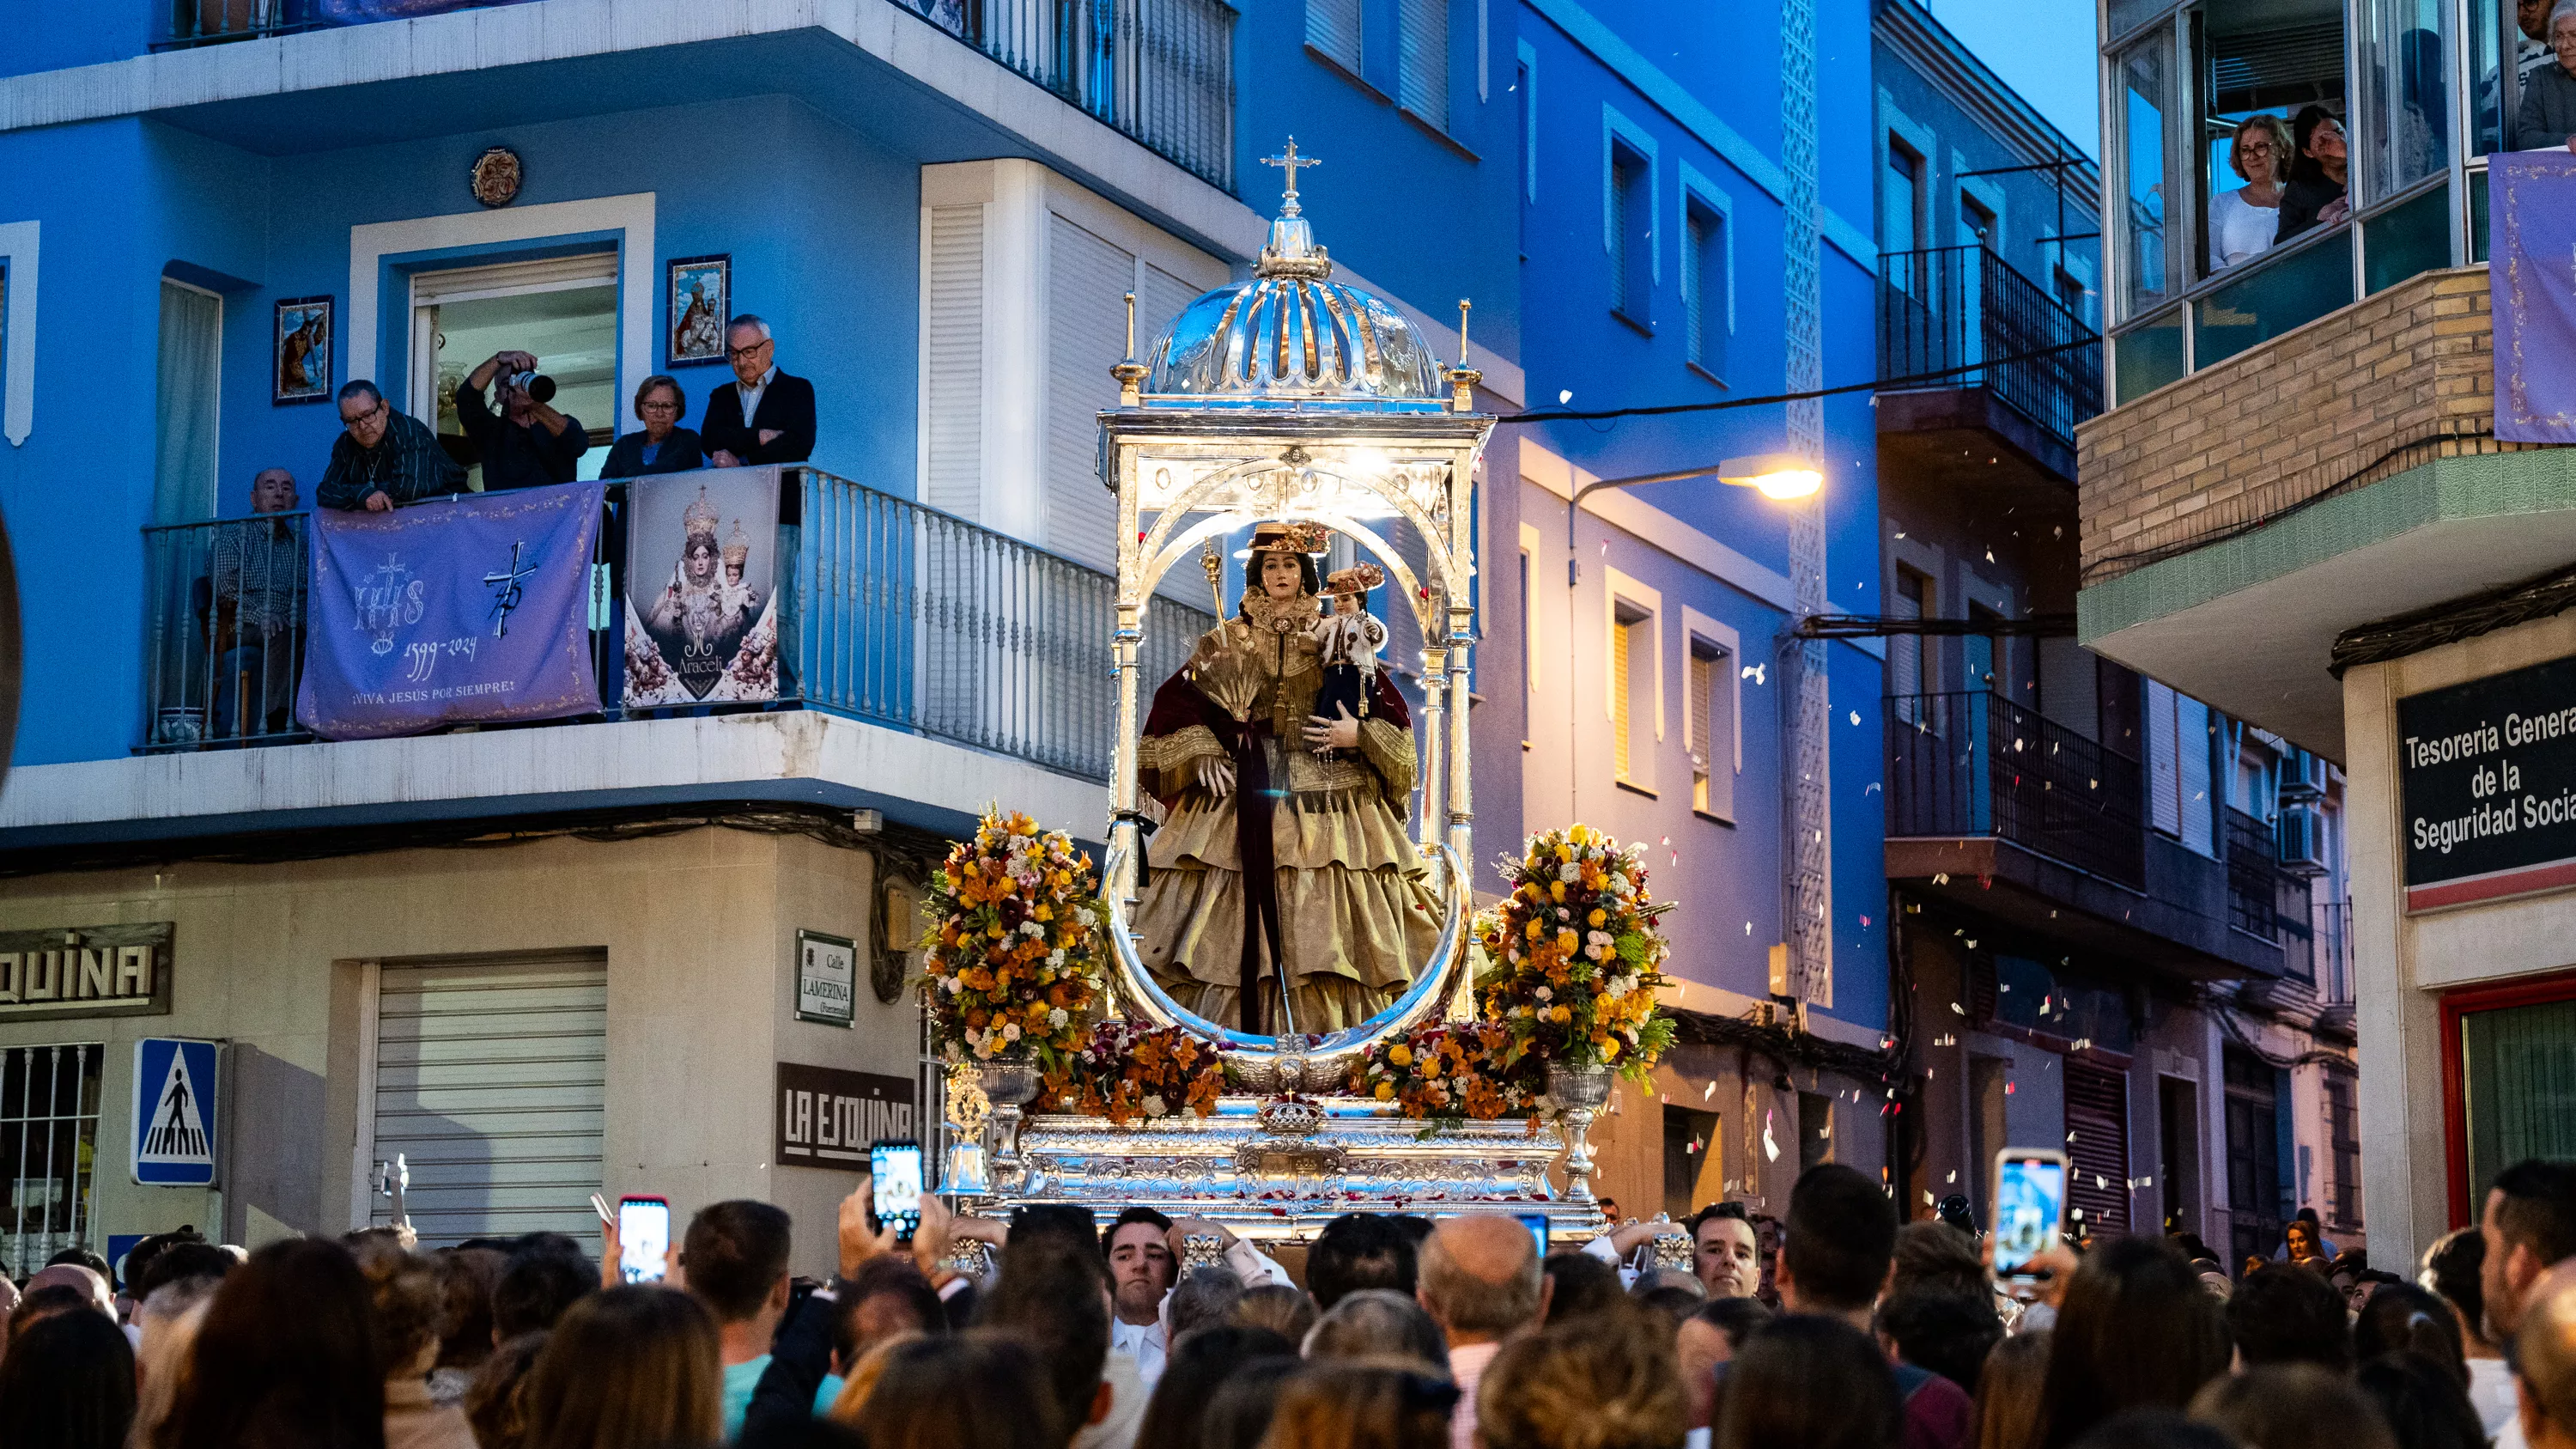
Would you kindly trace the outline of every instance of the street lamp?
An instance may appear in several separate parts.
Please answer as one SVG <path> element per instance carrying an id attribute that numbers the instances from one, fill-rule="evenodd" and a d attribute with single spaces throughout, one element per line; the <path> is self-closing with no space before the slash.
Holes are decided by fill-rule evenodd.
<path id="1" fill-rule="evenodd" d="M 1803 499 L 1820 491 L 1822 475 L 1809 460 L 1796 453 L 1777 452 L 1724 460 L 1717 469 L 1720 481 L 1730 485 L 1754 488 L 1768 498 L 1785 501 Z"/>

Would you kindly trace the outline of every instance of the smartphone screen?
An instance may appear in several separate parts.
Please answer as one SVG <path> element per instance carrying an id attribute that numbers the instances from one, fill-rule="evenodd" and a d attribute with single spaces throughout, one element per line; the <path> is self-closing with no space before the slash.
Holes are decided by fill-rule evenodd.
<path id="1" fill-rule="evenodd" d="M 618 1207 L 621 1279 L 628 1283 L 654 1282 L 663 1279 L 670 1240 L 670 1210 L 667 1201 L 661 1197 L 631 1196 L 621 1198 Z"/>
<path id="2" fill-rule="evenodd" d="M 1994 1203 L 1994 1271 L 1999 1275 L 2018 1275 L 2032 1258 L 2055 1244 L 2062 1229 L 2066 1205 L 2067 1165 L 2063 1154 L 2052 1150 L 2006 1149 L 1997 1155 Z"/>
<path id="3" fill-rule="evenodd" d="M 1550 1252 L 1549 1219 L 1543 1214 L 1523 1214 L 1517 1219 L 1533 1236 L 1538 1256 L 1544 1261 Z"/>
<path id="4" fill-rule="evenodd" d="M 920 1222 L 922 1188 L 922 1149 L 916 1140 L 880 1140 L 871 1146 L 874 1211 L 881 1224 L 893 1225 L 899 1240 L 910 1241 Z"/>

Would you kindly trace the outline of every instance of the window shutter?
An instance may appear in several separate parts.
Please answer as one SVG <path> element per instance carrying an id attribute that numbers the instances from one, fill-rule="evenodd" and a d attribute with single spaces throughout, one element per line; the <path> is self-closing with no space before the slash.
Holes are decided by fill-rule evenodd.
<path id="1" fill-rule="evenodd" d="M 1361 0 L 1306 0 L 1306 39 L 1308 45 L 1356 75 L 1361 72 Z"/>
<path id="2" fill-rule="evenodd" d="M 1048 245 L 1048 436 L 1044 498 L 1045 546 L 1055 553 L 1104 569 L 1115 566 L 1116 499 L 1098 476 L 1098 412 L 1118 406 L 1118 384 L 1107 368 L 1124 354 L 1125 295 L 1135 284 L 1134 256 L 1058 215 L 1050 214 Z"/>
<path id="3" fill-rule="evenodd" d="M 1625 780 L 1631 777 L 1631 735 L 1633 716 L 1633 681 L 1631 673 L 1631 630 L 1624 621 L 1617 620 L 1614 615 L 1612 628 L 1613 728 L 1614 778 Z"/>
<path id="4" fill-rule="evenodd" d="M 2212 798 L 2212 750 L 2209 709 L 2205 703 L 2177 693 L 2174 697 L 2174 753 L 2177 764 L 2176 802 L 2180 818 L 2180 835 L 2184 844 L 2200 854 L 2215 857 L 2214 823 L 2217 804 Z"/>
<path id="5" fill-rule="evenodd" d="M 2129 1227 L 2129 1151 L 2127 1135 L 2126 1079 L 2122 1075 L 2069 1060 L 2062 1062 L 2068 1156 L 2070 1165 L 2069 1206 L 2083 1209 L 2085 1222 L 2097 1237 L 2125 1233 Z"/>
<path id="6" fill-rule="evenodd" d="M 1707 263 L 1711 225 L 1704 215 L 1694 210 L 1687 216 L 1680 276 L 1686 325 L 1686 358 L 1693 362 L 1706 364 Z"/>
<path id="7" fill-rule="evenodd" d="M 1716 659 L 1698 646 L 1694 646 L 1689 659 L 1688 676 L 1688 721 L 1689 743 L 1693 761 L 1693 807 L 1704 811 L 1710 808 L 1710 779 L 1716 767 L 1712 732 L 1713 698 L 1716 687 Z"/>
<path id="8" fill-rule="evenodd" d="M 981 514 L 983 394 L 984 206 L 931 207 L 924 332 L 925 452 L 923 500 L 933 507 L 973 519 Z"/>
<path id="9" fill-rule="evenodd" d="M 1922 674 L 1923 637 L 1915 634 L 1897 634 L 1890 637 L 1888 658 L 1891 694 L 1901 699 L 1922 694 L 1924 690 Z M 1894 599 L 1890 602 L 1893 616 L 1901 620 L 1918 620 L 1923 616 L 1924 602 L 1920 576 L 1900 567 Z M 1916 718 L 1911 705 L 1901 707 L 1900 717 L 1910 720 Z"/>
<path id="10" fill-rule="evenodd" d="M 2145 682 L 2145 715 L 2151 826 L 2158 831 L 2177 838 L 2183 833 L 2178 793 L 2179 769 L 2176 754 L 2176 698 L 2171 688 L 2151 679 Z"/>
<path id="11" fill-rule="evenodd" d="M 1448 0 L 1400 0 L 1399 104 L 1445 132 L 1449 120 L 1448 97 L 1449 61 Z"/>

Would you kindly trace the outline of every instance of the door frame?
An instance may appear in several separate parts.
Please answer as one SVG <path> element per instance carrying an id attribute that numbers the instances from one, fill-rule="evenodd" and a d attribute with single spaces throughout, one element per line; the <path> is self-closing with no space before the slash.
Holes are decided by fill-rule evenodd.
<path id="1" fill-rule="evenodd" d="M 2477 1220 L 2471 1204 L 2466 1135 L 2465 1063 L 2461 1029 L 2465 1016 L 2490 1011 L 2576 1000 L 2576 970 L 2564 970 L 2543 975 L 2453 989 L 2438 996 L 2447 1190 L 2451 1228 L 2468 1227 Z"/>

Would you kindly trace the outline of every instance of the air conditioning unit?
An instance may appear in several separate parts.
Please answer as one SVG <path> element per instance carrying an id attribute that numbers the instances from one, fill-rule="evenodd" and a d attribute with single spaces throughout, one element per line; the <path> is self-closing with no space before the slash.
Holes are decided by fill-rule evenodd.
<path id="1" fill-rule="evenodd" d="M 2284 802 L 2276 818 L 2274 829 L 2278 862 L 2283 869 L 2293 875 L 2314 878 L 2328 873 L 2323 810 L 2315 803 Z"/>
<path id="2" fill-rule="evenodd" d="M 2321 757 L 2302 748 L 2282 761 L 2278 796 L 2283 805 L 2320 801 L 2325 795 L 2328 763 Z"/>

